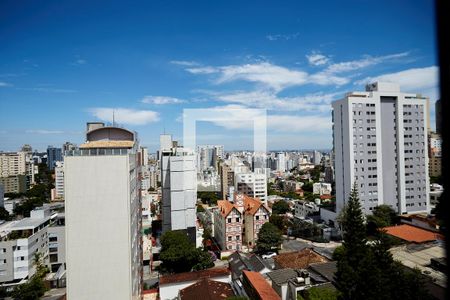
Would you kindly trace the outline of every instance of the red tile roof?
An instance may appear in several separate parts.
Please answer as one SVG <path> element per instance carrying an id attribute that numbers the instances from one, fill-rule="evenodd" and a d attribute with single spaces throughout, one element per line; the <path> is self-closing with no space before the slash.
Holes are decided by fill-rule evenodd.
<path id="1" fill-rule="evenodd" d="M 275 291 L 262 276 L 261 273 L 244 270 L 243 273 L 246 278 L 256 291 L 262 300 L 282 300 L 279 296 Z"/>
<path id="2" fill-rule="evenodd" d="M 405 224 L 401 225 L 382 228 L 386 231 L 387 235 L 388 234 L 410 242 L 420 243 L 437 240 L 442 240 L 445 238 L 440 234 L 426 230 L 420 228 Z"/>
<path id="3" fill-rule="evenodd" d="M 235 295 L 233 291 L 230 284 L 206 279 L 203 279 L 198 282 L 191 285 L 179 291 L 180 299 L 183 300 L 196 300 L 200 299 L 211 300 L 221 300 Z"/>
<path id="4" fill-rule="evenodd" d="M 244 209 L 246 214 L 254 215 L 258 210 L 262 205 L 266 210 L 268 210 L 259 199 L 250 197 L 246 195 L 244 195 Z"/>
<path id="5" fill-rule="evenodd" d="M 159 281 L 160 285 L 167 284 L 198 280 L 204 278 L 212 278 L 225 276 L 230 274 L 229 268 L 211 268 L 213 269 L 208 269 L 200 271 L 193 272 L 189 272 L 167 275 L 162 276 Z"/>
<path id="6" fill-rule="evenodd" d="M 219 209 L 223 217 L 227 217 L 230 212 L 231 212 L 233 208 L 235 208 L 237 209 L 233 203 L 232 203 L 227 200 L 220 200 L 216 202 L 218 203 L 217 204 Z"/>
<path id="7" fill-rule="evenodd" d="M 302 249 L 304 250 L 294 252 L 284 253 L 278 255 L 274 257 L 274 261 L 277 267 L 282 268 L 302 269 L 306 269 L 310 264 L 315 263 L 324 263 L 329 261 L 325 257 L 308 248 Z"/>

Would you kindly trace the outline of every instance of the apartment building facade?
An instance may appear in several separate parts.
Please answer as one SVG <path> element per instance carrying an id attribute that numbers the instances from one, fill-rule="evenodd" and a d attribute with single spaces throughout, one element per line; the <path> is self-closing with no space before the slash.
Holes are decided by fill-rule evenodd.
<path id="1" fill-rule="evenodd" d="M 261 172 L 259 173 L 252 172 L 240 173 L 235 172 L 235 192 L 242 193 L 250 197 L 258 198 L 263 201 L 267 201 L 267 181 L 266 174 Z"/>
<path id="2" fill-rule="evenodd" d="M 140 168 L 138 154 L 139 144 L 136 133 L 120 127 L 106 126 L 102 123 L 87 123 L 86 143 L 80 145 L 78 149 L 66 152 L 64 160 L 65 202 L 67 286 L 67 299 L 140 299 L 142 288 L 142 264 L 141 213 L 140 184 L 138 174 Z"/>
<path id="3" fill-rule="evenodd" d="M 429 149 L 429 175 L 432 177 L 436 177 L 441 176 L 442 170 L 442 140 L 441 135 L 437 133 L 431 132 L 429 135 L 428 143 Z"/>
<path id="4" fill-rule="evenodd" d="M 172 140 L 170 135 L 161 135 L 161 146 L 160 150 L 161 156 L 160 160 L 162 196 L 162 231 L 164 233 L 170 230 L 185 230 L 189 236 L 192 242 L 195 242 L 196 232 L 196 207 L 197 195 L 196 172 L 196 162 L 194 153 L 189 149 L 177 146 Z"/>
<path id="5" fill-rule="evenodd" d="M 48 260 L 48 228 L 52 221 L 50 210 L 40 207 L 30 212 L 30 217 L 15 221 L 6 222 L 0 225 L 0 284 L 8 288 L 24 282 L 32 276 L 36 270 L 34 262 L 35 254 L 39 252 L 42 256 L 43 263 L 47 264 Z"/>
<path id="6" fill-rule="evenodd" d="M 400 88 L 397 84 L 377 82 L 366 86 L 366 92 L 350 92 L 341 100 L 333 102 L 333 136 L 336 189 L 336 213 L 340 212 L 344 207 L 349 197 L 353 184 L 357 186 L 362 207 L 364 213 L 369 214 L 375 206 L 383 204 L 389 205 L 399 213 L 425 212 L 429 211 L 429 201 L 427 129 L 428 120 L 427 109 L 427 99 L 419 95 L 400 92 Z"/>

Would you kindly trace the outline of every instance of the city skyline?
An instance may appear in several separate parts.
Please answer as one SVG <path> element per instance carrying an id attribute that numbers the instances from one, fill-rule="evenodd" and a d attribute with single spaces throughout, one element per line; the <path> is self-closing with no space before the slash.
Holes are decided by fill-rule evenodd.
<path id="1" fill-rule="evenodd" d="M 262 108 L 268 110 L 268 149 L 332 149 L 331 102 L 344 97 L 347 92 L 364 90 L 365 83 L 377 80 L 399 82 L 402 91 L 420 93 L 430 98 L 430 125 L 435 129 L 434 102 L 439 98 L 438 91 L 433 5 L 425 1 L 387 3 L 374 6 L 370 2 L 350 1 L 345 11 L 334 6 L 343 4 L 324 1 L 320 3 L 292 3 L 276 4 L 239 6 L 238 2 L 216 3 L 138 3 L 126 10 L 118 2 L 105 7 L 98 2 L 87 4 L 65 2 L 28 3 L 26 10 L 15 2 L 3 2 L 0 6 L 0 39 L 8 45 L 0 50 L 3 59 L 0 68 L 0 98 L 4 111 L 21 111 L 20 117 L 16 114 L 5 114 L 0 123 L 0 150 L 17 152 L 23 144 L 31 144 L 33 148 L 44 152 L 48 145 L 60 146 L 66 141 L 82 144 L 86 121 L 111 122 L 114 108 L 116 122 L 138 132 L 141 144 L 153 152 L 158 149 L 159 135 L 164 132 L 170 133 L 182 143 L 182 108 Z M 224 144 L 225 149 L 253 149 L 252 132 L 246 122 L 227 126 L 203 122 L 198 125 L 197 144 Z M 383 16 L 389 23 L 373 22 Z"/>

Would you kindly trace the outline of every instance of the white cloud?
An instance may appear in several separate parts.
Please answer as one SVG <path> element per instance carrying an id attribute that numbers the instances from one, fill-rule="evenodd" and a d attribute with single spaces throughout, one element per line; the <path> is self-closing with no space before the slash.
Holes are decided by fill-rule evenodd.
<path id="1" fill-rule="evenodd" d="M 314 52 L 307 57 L 310 62 L 318 66 L 328 64 L 326 68 L 318 72 L 310 74 L 307 72 L 276 65 L 266 61 L 240 65 L 232 65 L 215 67 L 213 66 L 202 66 L 190 68 L 186 68 L 186 71 L 194 74 L 213 75 L 213 82 L 219 84 L 241 80 L 259 84 L 263 87 L 278 92 L 288 87 L 299 86 L 308 84 L 341 86 L 349 83 L 352 75 L 341 76 L 336 74 L 354 71 L 378 64 L 387 61 L 400 59 L 409 55 L 409 52 L 405 52 L 381 56 L 366 56 L 361 59 L 350 61 L 330 64 L 330 60 L 327 56 Z"/>
<path id="2" fill-rule="evenodd" d="M 386 74 L 374 77 L 369 77 L 355 82 L 355 84 L 360 85 L 378 81 L 391 82 L 398 83 L 403 91 L 412 92 L 417 92 L 419 91 L 437 87 L 439 83 L 439 68 L 436 66 L 432 66 L 428 67 L 420 68 L 415 68 L 393 73 Z"/>
<path id="3" fill-rule="evenodd" d="M 36 129 L 38 130 L 33 129 L 31 130 L 26 130 L 25 132 L 29 134 L 39 134 L 46 135 L 59 134 L 63 134 L 66 132 L 59 130 L 50 130 Z"/>
<path id="4" fill-rule="evenodd" d="M 4 82 L 0 82 L 0 87 L 8 87 L 13 86 L 11 84 Z"/>
<path id="5" fill-rule="evenodd" d="M 159 105 L 184 103 L 187 101 L 177 98 L 173 97 L 161 96 L 145 96 L 141 101 L 142 103 Z"/>
<path id="6" fill-rule="evenodd" d="M 313 51 L 311 54 L 307 55 L 306 54 L 307 61 L 308 59 L 309 64 L 316 66 L 320 66 L 324 65 L 328 63 L 330 59 L 326 56 L 317 52 Z"/>
<path id="7" fill-rule="evenodd" d="M 271 41 L 284 40 L 291 40 L 296 39 L 299 37 L 299 33 L 297 31 L 296 33 L 288 34 L 276 34 L 266 35 L 266 38 Z"/>
<path id="8" fill-rule="evenodd" d="M 92 115 L 103 121 L 108 122 L 112 122 L 113 116 L 114 115 L 115 122 L 120 124 L 137 125 L 143 125 L 159 121 L 159 113 L 154 111 L 146 110 L 139 110 L 123 108 L 92 108 L 88 110 Z"/>
<path id="9" fill-rule="evenodd" d="M 211 74 L 216 73 L 220 70 L 219 69 L 209 66 L 204 67 L 188 68 L 185 70 L 193 74 Z"/>
<path id="10" fill-rule="evenodd" d="M 173 60 L 169 62 L 172 64 L 184 66 L 195 66 L 200 65 L 197 62 L 193 61 L 183 61 L 177 60 Z"/>
<path id="11" fill-rule="evenodd" d="M 325 112 L 331 109 L 330 103 L 338 97 L 342 95 L 342 92 L 328 93 L 316 93 L 293 97 L 281 97 L 272 91 L 262 90 L 257 90 L 250 92 L 238 92 L 222 94 L 217 93 L 211 96 L 219 101 L 243 105 L 250 107 L 272 110 L 298 111 L 319 112 Z"/>
<path id="12" fill-rule="evenodd" d="M 392 60 L 396 59 L 403 58 L 409 55 L 409 52 L 404 52 L 400 53 L 381 56 L 372 56 L 368 55 L 361 59 L 350 61 L 331 64 L 323 71 L 330 74 L 352 71 L 364 68 L 381 63 L 388 60 Z"/>
<path id="13" fill-rule="evenodd" d="M 255 64 L 235 65 L 225 66 L 220 68 L 221 75 L 216 82 L 221 83 L 238 80 L 242 80 L 260 83 L 273 89 L 278 91 L 290 86 L 302 85 L 308 83 L 308 73 L 303 71 L 291 70 L 287 68 L 271 64 L 267 62 Z"/>

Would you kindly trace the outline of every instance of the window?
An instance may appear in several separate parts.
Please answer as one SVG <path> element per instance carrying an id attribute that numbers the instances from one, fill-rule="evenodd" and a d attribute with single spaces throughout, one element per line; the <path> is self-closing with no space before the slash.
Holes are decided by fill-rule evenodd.
<path id="1" fill-rule="evenodd" d="M 236 237 L 237 242 L 238 241 L 240 240 L 240 236 L 238 234 Z"/>
<path id="2" fill-rule="evenodd" d="M 232 241 L 232 236 L 228 236 L 228 241 Z"/>
<path id="3" fill-rule="evenodd" d="M 259 220 L 259 216 L 256 216 L 256 220 Z"/>
<path id="4" fill-rule="evenodd" d="M 240 223 L 238 222 L 240 222 L 240 218 L 238 218 L 240 217 L 236 218 L 236 222 Z"/>
<path id="5" fill-rule="evenodd" d="M 231 223 L 231 218 L 228 218 L 227 221 L 229 223 Z"/>

